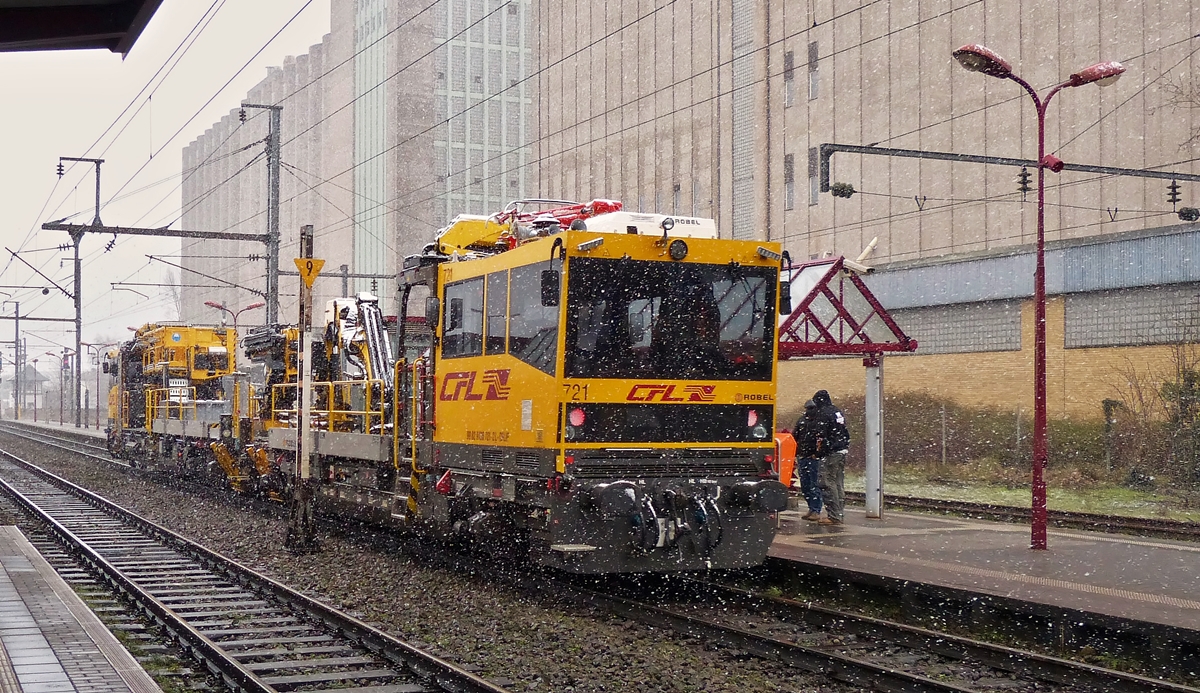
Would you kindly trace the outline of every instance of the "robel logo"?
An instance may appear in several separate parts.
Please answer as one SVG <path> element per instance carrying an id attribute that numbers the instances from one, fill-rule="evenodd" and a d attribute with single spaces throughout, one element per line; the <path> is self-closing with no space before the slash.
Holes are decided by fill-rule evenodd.
<path id="1" fill-rule="evenodd" d="M 713 402 L 716 385 L 687 385 L 677 389 L 680 394 L 676 394 L 677 386 L 660 384 L 635 384 L 627 395 L 627 401 L 644 402 Z"/>
<path id="2" fill-rule="evenodd" d="M 735 402 L 770 402 L 774 401 L 774 396 L 767 394 L 736 393 L 734 397 Z"/>
<path id="3" fill-rule="evenodd" d="M 477 371 L 447 373 L 444 378 L 440 394 L 440 400 L 445 401 L 508 400 L 510 392 L 508 382 L 510 374 L 510 369 L 490 369 L 483 371 L 481 376 Z M 476 390 L 476 381 L 479 376 L 481 392 Z"/>

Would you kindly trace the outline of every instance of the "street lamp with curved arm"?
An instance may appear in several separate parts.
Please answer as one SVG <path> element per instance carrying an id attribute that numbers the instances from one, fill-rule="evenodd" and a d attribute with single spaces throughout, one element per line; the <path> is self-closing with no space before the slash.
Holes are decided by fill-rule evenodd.
<path id="1" fill-rule="evenodd" d="M 241 313 L 250 310 L 260 308 L 265 306 L 266 302 L 255 302 L 235 311 L 227 307 L 222 303 L 214 301 L 206 301 L 204 305 L 221 311 L 231 316 L 233 323 L 233 327 L 236 332 L 237 327 L 238 317 Z"/>
<path id="2" fill-rule="evenodd" d="M 64 374 L 69 368 L 67 358 L 75 355 L 76 352 L 64 347 L 59 364 L 60 378 L 59 400 L 60 408 L 60 415 L 59 422 L 61 426 L 64 422 L 63 420 L 64 414 L 63 407 L 66 393 L 65 389 Z M 59 359 L 60 355 L 53 352 L 47 351 L 46 355 Z"/>
<path id="3" fill-rule="evenodd" d="M 954 51 L 953 56 L 964 69 L 994 77 L 1012 80 L 1024 88 L 1033 100 L 1038 115 L 1038 177 L 1036 267 L 1034 280 L 1035 328 L 1034 378 L 1035 382 L 1032 481 L 1031 548 L 1041 550 L 1047 549 L 1046 525 L 1047 521 L 1046 490 L 1044 470 L 1047 459 L 1046 317 L 1044 208 L 1045 204 L 1045 168 L 1059 173 L 1064 163 L 1058 158 L 1045 153 L 1045 115 L 1049 102 L 1061 89 L 1094 83 L 1100 86 L 1107 86 L 1117 81 L 1125 69 L 1121 63 L 1113 61 L 1097 63 L 1071 75 L 1069 79 L 1051 88 L 1043 99 L 1028 82 L 1012 72 L 1011 65 L 995 52 L 981 45 L 969 44 Z"/>
<path id="4" fill-rule="evenodd" d="M 88 351 L 89 355 L 94 354 L 95 358 L 96 374 L 96 388 L 95 392 L 96 404 L 96 429 L 100 430 L 100 416 L 101 402 L 100 395 L 101 391 L 100 384 L 101 365 L 100 358 L 101 350 L 107 347 L 117 346 L 120 343 L 108 343 L 100 344 L 80 342 Z M 87 428 L 86 418 L 84 424 Z"/>
<path id="5" fill-rule="evenodd" d="M 38 384 L 38 379 L 37 364 L 39 359 L 35 358 L 31 360 L 33 368 L 33 382 L 34 404 L 34 422 L 37 423 L 37 406 Z"/>

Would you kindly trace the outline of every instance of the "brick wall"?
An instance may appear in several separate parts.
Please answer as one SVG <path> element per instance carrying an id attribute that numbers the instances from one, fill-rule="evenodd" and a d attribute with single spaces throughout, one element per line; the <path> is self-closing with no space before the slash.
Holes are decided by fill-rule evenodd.
<path id="1" fill-rule="evenodd" d="M 923 354 L 887 356 L 884 362 L 884 394 L 919 391 L 972 406 L 988 406 L 1033 411 L 1033 381 L 1034 309 L 1032 299 L 1021 302 L 1021 350 L 947 354 Z M 1133 364 L 1140 370 L 1163 372 L 1171 366 L 1170 346 L 1064 348 L 1064 298 L 1054 296 L 1047 303 L 1047 384 L 1049 417 L 1101 418 L 1101 400 L 1118 395 L 1114 386 L 1119 377 L 1119 370 Z M 792 420 L 816 389 L 828 389 L 833 398 L 864 395 L 866 377 L 861 358 L 828 358 L 781 362 L 779 373 L 779 420 Z"/>

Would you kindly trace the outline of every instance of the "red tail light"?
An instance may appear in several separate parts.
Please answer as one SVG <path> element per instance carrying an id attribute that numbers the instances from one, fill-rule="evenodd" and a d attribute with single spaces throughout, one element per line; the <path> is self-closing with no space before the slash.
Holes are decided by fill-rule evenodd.
<path id="1" fill-rule="evenodd" d="M 570 425 L 577 427 L 581 426 L 585 423 L 586 417 L 584 410 L 580 408 L 574 408 L 568 411 L 568 421 Z"/>
<path id="2" fill-rule="evenodd" d="M 755 410 L 749 410 L 747 417 L 747 426 L 750 427 L 757 425 L 759 418 L 758 412 Z"/>

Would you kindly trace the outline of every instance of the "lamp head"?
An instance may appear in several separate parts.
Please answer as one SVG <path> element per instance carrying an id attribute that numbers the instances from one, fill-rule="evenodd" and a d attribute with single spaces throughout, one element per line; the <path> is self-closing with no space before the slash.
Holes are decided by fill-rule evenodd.
<path id="1" fill-rule="evenodd" d="M 1080 86 L 1085 84 L 1094 83 L 1101 87 L 1108 86 L 1116 82 L 1126 69 L 1120 62 L 1111 61 L 1095 64 L 1071 75 L 1069 83 L 1070 86 Z"/>
<path id="2" fill-rule="evenodd" d="M 225 309 L 224 305 L 218 302 L 212 301 L 207 301 L 203 304 L 206 306 L 221 310 Z"/>
<path id="3" fill-rule="evenodd" d="M 260 301 L 248 305 L 242 310 L 247 310 L 260 308 L 266 305 L 265 302 Z"/>
<path id="4" fill-rule="evenodd" d="M 1012 72 L 1011 65 L 995 52 L 981 45 L 975 44 L 968 44 L 954 51 L 952 55 L 963 68 L 973 72 L 979 72 L 993 77 L 1004 78 L 1011 76 Z"/>

